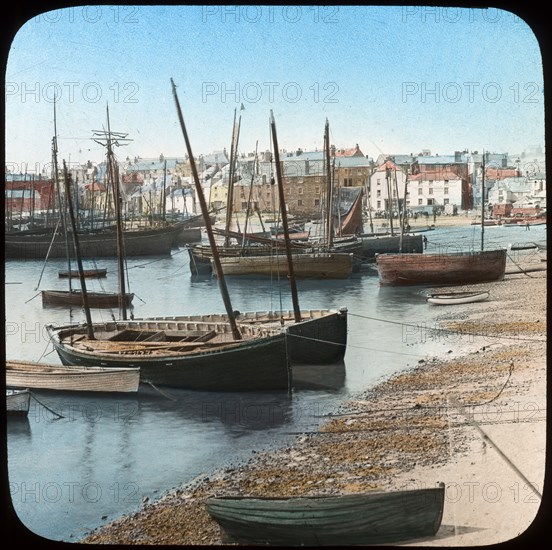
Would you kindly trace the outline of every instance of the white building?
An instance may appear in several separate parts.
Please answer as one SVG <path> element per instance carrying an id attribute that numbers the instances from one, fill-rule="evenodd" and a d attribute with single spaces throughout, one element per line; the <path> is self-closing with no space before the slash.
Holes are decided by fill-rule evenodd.
<path id="1" fill-rule="evenodd" d="M 466 204 L 465 197 L 467 196 L 468 184 L 452 170 L 441 169 L 434 171 L 427 171 L 409 176 L 407 202 L 407 207 L 414 211 L 418 208 L 427 206 L 444 208 L 448 205 L 455 206 L 459 209 L 465 208 Z"/>
<path id="2" fill-rule="evenodd" d="M 370 178 L 370 189 L 367 201 L 369 208 L 373 211 L 383 213 L 389 212 L 390 208 L 394 211 L 398 211 L 398 205 L 403 203 L 405 190 L 406 174 L 392 161 L 388 160 L 383 164 L 378 166 Z"/>
<path id="3" fill-rule="evenodd" d="M 519 205 L 525 204 L 542 208 L 546 207 L 546 178 L 544 173 L 538 173 L 528 177 L 512 177 L 497 181 L 489 191 L 489 203 L 493 204 L 516 203 Z"/>

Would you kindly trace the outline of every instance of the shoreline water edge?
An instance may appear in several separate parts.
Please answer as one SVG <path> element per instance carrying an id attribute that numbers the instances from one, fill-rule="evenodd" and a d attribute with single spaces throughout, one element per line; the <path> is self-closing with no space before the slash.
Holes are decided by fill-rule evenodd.
<path id="1" fill-rule="evenodd" d="M 247 463 L 204 474 L 188 484 L 171 490 L 156 502 L 145 502 L 140 510 L 92 531 L 78 542 L 89 544 L 221 545 L 229 542 L 204 507 L 205 500 L 211 496 L 234 495 L 265 496 L 330 495 L 381 490 L 415 489 L 445 483 L 446 495 L 442 524 L 435 537 L 405 542 L 406 546 L 462 546 L 495 544 L 514 539 L 526 531 L 539 515 L 543 493 L 546 441 L 546 330 L 547 271 L 532 271 L 533 265 L 517 264 L 508 268 L 504 280 L 493 283 L 490 301 L 443 308 L 439 329 L 455 334 L 460 344 L 463 337 L 482 342 L 477 350 L 454 358 L 420 360 L 418 364 L 379 383 L 346 403 L 342 411 L 327 418 L 316 432 L 299 434 L 293 443 L 276 451 L 256 451 Z M 477 290 L 490 285 L 468 285 L 464 290 Z"/>

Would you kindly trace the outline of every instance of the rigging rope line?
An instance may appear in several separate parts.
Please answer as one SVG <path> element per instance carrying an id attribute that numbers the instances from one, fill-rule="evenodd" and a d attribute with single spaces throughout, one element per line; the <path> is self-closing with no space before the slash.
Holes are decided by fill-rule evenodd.
<path id="1" fill-rule="evenodd" d="M 510 340 L 534 342 L 538 342 L 540 343 L 547 341 L 542 339 L 525 338 L 513 336 L 509 336 L 493 335 L 484 333 L 459 331 L 451 329 L 441 328 L 429 328 L 428 330 L 435 332 L 445 332 L 462 335 L 468 334 L 474 336 L 490 337 L 493 338 Z M 349 315 L 366 319 L 403 326 L 407 326 L 416 328 L 420 328 L 420 324 L 414 324 L 389 320 L 356 314 L 349 312 Z"/>

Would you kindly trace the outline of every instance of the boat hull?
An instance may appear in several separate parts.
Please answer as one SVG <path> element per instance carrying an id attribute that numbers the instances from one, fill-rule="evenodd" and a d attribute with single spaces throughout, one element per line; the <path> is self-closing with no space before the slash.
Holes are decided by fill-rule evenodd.
<path id="1" fill-rule="evenodd" d="M 14 391 L 7 390 L 6 395 L 6 413 L 10 416 L 28 416 L 30 405 L 30 391 L 26 390 L 12 390 Z"/>
<path id="2" fill-rule="evenodd" d="M 391 253 L 400 253 L 402 248 L 402 253 L 423 253 L 423 236 L 419 235 L 403 235 L 402 242 L 400 236 L 362 236 L 361 234 L 360 238 L 362 242 L 362 257 L 366 260 L 370 260 L 374 258 L 376 254 Z"/>
<path id="3" fill-rule="evenodd" d="M 295 278 L 334 279 L 347 278 L 353 273 L 353 254 L 347 253 L 328 253 L 312 254 L 304 253 L 302 254 L 293 254 L 292 259 Z M 221 267 L 225 276 L 276 276 L 287 277 L 289 273 L 286 255 L 282 254 L 277 255 L 257 256 L 225 257 L 220 258 Z"/>
<path id="4" fill-rule="evenodd" d="M 83 276 L 86 278 L 102 278 L 106 277 L 107 273 L 107 269 L 92 269 L 88 270 L 83 270 Z M 65 270 L 66 271 L 59 271 L 58 275 L 61 278 L 80 278 L 80 274 L 78 270 L 73 270 L 69 271 Z"/>
<path id="5" fill-rule="evenodd" d="M 136 320 L 94 325 L 98 340 L 85 340 L 86 329 L 82 327 L 48 327 L 51 340 L 61 360 L 64 365 L 140 368 L 140 381 L 156 385 L 203 391 L 240 391 L 287 390 L 291 382 L 291 372 L 286 353 L 286 335 L 282 332 L 261 334 L 252 328 L 242 340 L 234 340 L 227 334 L 227 340 L 216 347 L 198 346 L 195 351 L 183 352 L 172 351 L 169 347 L 163 352 L 151 353 L 146 351 L 144 341 L 125 342 L 125 346 L 120 346 L 120 341 L 115 340 L 116 334 L 128 330 L 154 333 L 177 328 L 187 323 Z M 206 334 L 209 329 L 230 332 L 230 327 L 221 323 L 195 323 L 195 328 L 200 328 Z M 101 336 L 101 331 L 115 337 L 106 339 Z M 187 345 L 176 342 L 172 349 Z M 159 343 L 159 349 L 163 349 L 163 343 Z M 76 343 L 71 343 L 72 337 Z"/>
<path id="6" fill-rule="evenodd" d="M 302 321 L 296 324 L 293 310 L 256 312 L 240 312 L 236 319 L 238 326 L 255 324 L 259 325 L 263 324 L 269 330 L 271 325 L 277 328 L 285 325 L 289 337 L 287 342 L 289 358 L 294 363 L 317 365 L 334 363 L 343 360 L 346 351 L 348 326 L 348 309 L 344 307 L 334 310 L 301 310 Z M 165 317 L 154 317 L 149 319 L 156 321 L 203 322 L 228 322 L 228 317 L 225 313 L 204 315 Z"/>
<path id="7" fill-rule="evenodd" d="M 444 504 L 444 485 L 436 488 L 390 492 L 379 492 L 338 496 L 273 498 L 235 497 L 209 498 L 206 503 L 207 511 L 217 521 L 231 541 L 249 544 L 265 544 L 287 546 L 297 546 L 301 545 L 318 546 L 334 545 L 340 547 L 351 545 L 362 545 L 401 542 L 417 538 L 434 536 L 440 528 Z"/>
<path id="8" fill-rule="evenodd" d="M 66 258 L 66 248 L 65 239 L 60 232 L 52 242 L 53 232 L 44 232 L 39 234 L 10 234 L 5 236 L 5 257 L 9 259 L 25 259 Z M 171 255 L 171 251 L 182 228 L 178 227 L 129 230 L 124 231 L 125 256 Z M 117 236 L 114 230 L 79 232 L 79 243 L 82 257 L 94 258 L 105 257 L 117 257 Z"/>
<path id="9" fill-rule="evenodd" d="M 432 295 L 427 298 L 427 302 L 436 305 L 450 305 L 472 303 L 484 301 L 489 298 L 489 292 L 482 292 L 478 293 L 461 293 L 439 294 Z"/>
<path id="10" fill-rule="evenodd" d="M 445 254 L 380 254 L 375 257 L 381 285 L 424 285 L 447 284 L 465 284 L 500 280 L 504 277 L 506 264 L 506 249 L 489 251 Z"/>
<path id="11" fill-rule="evenodd" d="M 42 300 L 43 306 L 72 306 L 83 307 L 83 298 L 81 290 L 69 291 L 57 291 L 47 290 L 42 292 Z M 89 307 L 94 308 L 117 308 L 119 305 L 119 297 L 117 293 L 87 292 Z M 128 293 L 124 295 L 124 303 L 126 307 L 130 307 L 134 297 L 134 293 Z"/>
<path id="12" fill-rule="evenodd" d="M 6 361 L 6 386 L 12 388 L 24 388 L 61 391 L 96 392 L 118 392 L 125 393 L 138 391 L 140 379 L 140 368 L 69 367 L 18 361 Z"/>

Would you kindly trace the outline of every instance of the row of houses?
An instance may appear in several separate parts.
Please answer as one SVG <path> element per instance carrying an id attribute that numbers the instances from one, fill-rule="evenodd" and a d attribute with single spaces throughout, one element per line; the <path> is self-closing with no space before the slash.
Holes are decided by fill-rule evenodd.
<path id="1" fill-rule="evenodd" d="M 331 148 L 329 167 L 323 151 L 281 151 L 280 155 L 287 209 L 293 215 L 315 217 L 322 215 L 326 206 L 328 171 L 332 174 L 334 188 L 358 187 L 363 189 L 365 208 L 375 213 L 391 213 L 405 207 L 412 212 L 435 209 L 448 214 L 478 208 L 482 200 L 491 204 L 523 202 L 545 206 L 546 198 L 546 178 L 539 162 L 524 163 L 524 174 L 520 158 L 512 159 L 507 153 L 501 154 L 458 151 L 451 155 L 432 155 L 428 150 L 416 155 L 382 154 L 375 160 L 362 152 L 357 145 L 349 149 Z M 126 214 L 144 215 L 166 213 L 190 214 L 198 212 L 190 164 L 185 158 L 166 158 L 162 156 L 152 159 L 128 158 L 118 166 Z M 243 212 L 248 208 L 262 212 L 276 212 L 279 208 L 278 194 L 275 188 L 275 166 L 272 152 L 266 151 L 258 155 L 242 155 L 236 160 L 231 197 L 233 212 Z M 202 186 L 211 208 L 222 209 L 228 205 L 230 162 L 227 152 L 223 150 L 198 157 L 196 161 Z M 26 211 L 32 208 L 50 208 L 54 194 L 50 179 L 33 180 L 19 174 L 8 174 L 6 181 L 6 209 L 12 211 Z M 106 181 L 106 163 L 69 167 L 75 185 L 81 209 L 106 209 L 112 199 Z"/>

